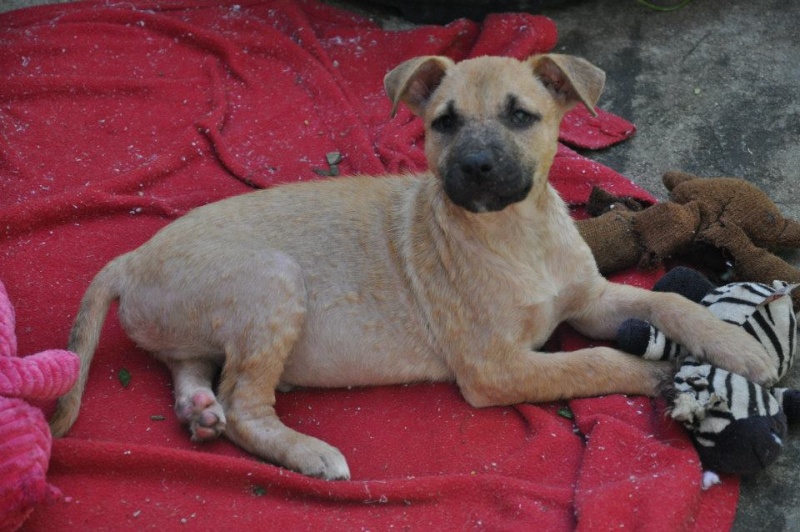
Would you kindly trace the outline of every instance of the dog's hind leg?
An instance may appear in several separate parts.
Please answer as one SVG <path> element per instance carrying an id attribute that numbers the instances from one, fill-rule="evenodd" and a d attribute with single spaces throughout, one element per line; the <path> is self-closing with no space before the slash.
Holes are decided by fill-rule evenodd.
<path id="1" fill-rule="evenodd" d="M 303 329 L 306 311 L 306 291 L 302 272 L 297 264 L 284 263 L 277 271 L 265 273 L 261 285 L 254 283 L 246 301 L 237 301 L 239 319 L 236 330 L 231 330 L 225 343 L 225 357 L 218 390 L 218 397 L 224 407 L 227 420 L 226 437 L 239 446 L 270 461 L 306 475 L 330 480 L 349 479 L 349 471 L 345 458 L 335 447 L 317 439 L 297 432 L 287 427 L 279 420 L 275 411 L 275 390 L 279 383 L 286 362 Z"/>
<path id="2" fill-rule="evenodd" d="M 188 424 L 194 441 L 205 441 L 215 439 L 225 430 L 226 420 L 222 405 L 217 400 L 212 388 L 214 377 L 218 369 L 218 365 L 214 361 L 205 359 L 178 360 L 173 359 L 167 362 L 173 377 L 176 416 L 184 423 Z"/>
<path id="3" fill-rule="evenodd" d="M 240 396 L 230 402 L 236 406 L 228 410 L 228 428 L 225 435 L 239 446 L 272 462 L 303 474 L 328 480 L 346 480 L 351 477 L 346 460 L 338 449 L 318 439 L 300 433 L 284 425 L 278 418 L 274 409 L 274 397 L 265 397 L 266 394 L 260 394 L 258 404 L 254 401 L 244 402 Z M 234 397 L 247 394 L 243 392 L 233 394 Z"/>

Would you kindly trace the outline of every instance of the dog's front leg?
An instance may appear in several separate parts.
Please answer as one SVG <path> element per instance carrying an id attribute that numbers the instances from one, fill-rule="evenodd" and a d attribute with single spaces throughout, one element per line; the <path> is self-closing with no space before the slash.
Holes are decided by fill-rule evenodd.
<path id="1" fill-rule="evenodd" d="M 741 328 L 722 321 L 704 307 L 674 293 L 654 292 L 631 286 L 608 282 L 602 279 L 594 284 L 583 307 L 569 323 L 581 332 L 594 338 L 613 339 L 620 325 L 628 318 L 638 318 L 649 322 L 659 329 L 668 337 L 686 347 L 690 353 L 717 366 L 742 375 L 762 385 L 769 385 L 777 380 L 777 370 L 769 355 L 760 343 Z"/>
<path id="2" fill-rule="evenodd" d="M 569 352 L 544 353 L 529 350 L 503 356 L 484 357 L 461 362 L 456 378 L 462 394 L 471 405 L 478 407 L 506 405 L 528 402 L 532 403 L 619 393 L 654 396 L 658 395 L 662 387 L 671 377 L 671 363 L 648 361 L 608 347 L 592 347 Z"/>

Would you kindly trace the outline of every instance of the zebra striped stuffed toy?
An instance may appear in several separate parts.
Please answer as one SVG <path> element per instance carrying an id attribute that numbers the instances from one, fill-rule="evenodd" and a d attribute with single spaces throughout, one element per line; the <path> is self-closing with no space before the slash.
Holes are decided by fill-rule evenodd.
<path id="1" fill-rule="evenodd" d="M 768 391 L 740 375 L 697 361 L 684 347 L 672 342 L 648 323 L 640 320 L 628 320 L 620 328 L 617 339 L 620 348 L 650 360 L 676 360 L 679 364 L 672 386 L 666 393 L 670 416 L 683 423 L 688 430 L 705 469 L 704 488 L 718 481 L 715 472 L 738 474 L 755 474 L 774 462 L 782 448 L 788 425 L 800 421 L 800 391 L 777 388 Z M 797 322 L 792 305 L 791 292 L 795 286 L 776 280 L 772 286 L 758 283 L 734 283 L 715 288 L 700 272 L 681 267 L 672 270 L 657 283 L 653 290 L 677 292 L 704 305 L 719 318 L 742 327 L 759 341 L 773 358 L 781 379 L 793 364 L 796 347 Z"/>

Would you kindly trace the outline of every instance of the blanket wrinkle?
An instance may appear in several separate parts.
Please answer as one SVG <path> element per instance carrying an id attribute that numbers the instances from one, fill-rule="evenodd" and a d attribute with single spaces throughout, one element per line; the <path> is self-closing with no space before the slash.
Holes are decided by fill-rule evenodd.
<path id="1" fill-rule="evenodd" d="M 456 60 L 488 54 L 521 58 L 553 49 L 557 39 L 555 24 L 547 18 L 519 13 L 489 15 L 481 25 L 462 19 L 446 25 L 389 31 L 364 18 L 314 0 L 137 0 L 121 3 L 93 0 L 13 11 L 0 16 L 0 277 L 16 305 L 19 350 L 32 354 L 66 341 L 81 297 L 92 278 L 107 261 L 140 245 L 166 224 L 195 207 L 258 188 L 320 178 L 313 170 L 326 167 L 326 153 L 341 153 L 341 174 L 397 174 L 425 171 L 423 124 L 403 107 L 394 119 L 382 86 L 385 73 L 402 61 L 417 55 L 444 54 Z M 288 426 L 336 445 L 349 460 L 353 481 L 329 482 L 306 478 L 258 460 L 223 439 L 209 444 L 194 444 L 175 417 L 169 372 L 126 337 L 113 310 L 105 323 L 79 418 L 68 437 L 53 442 L 46 480 L 63 493 L 55 503 L 35 508 L 24 530 L 177 528 L 187 525 L 199 530 L 264 527 L 297 529 L 406 528 L 448 530 L 469 528 L 571 530 L 619 527 L 664 530 L 726 529 L 733 522 L 739 483 L 733 477 L 709 491 L 700 490 L 700 466 L 687 437 L 662 415 L 658 401 L 621 395 L 538 405 L 472 409 L 452 383 L 303 391 L 278 394 L 276 409 Z M 628 121 L 601 111 L 596 118 L 577 107 L 564 120 L 550 180 L 579 217 L 593 185 L 651 202 L 654 198 L 620 175 L 573 150 L 601 148 L 628 138 L 636 129 Z M 547 343 L 550 350 L 572 350 L 590 342 L 565 326 Z M 614 277 L 622 282 L 650 288 L 659 272 L 628 271 Z M 132 377 L 125 387 L 117 376 L 124 367 Z"/>

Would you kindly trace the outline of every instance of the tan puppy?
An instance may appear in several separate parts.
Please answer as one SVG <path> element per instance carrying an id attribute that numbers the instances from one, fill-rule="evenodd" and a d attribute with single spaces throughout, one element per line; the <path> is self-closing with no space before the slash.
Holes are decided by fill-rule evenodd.
<path id="1" fill-rule="evenodd" d="M 777 377 L 767 354 L 751 336 L 680 296 L 609 283 L 599 274 L 587 245 L 581 239 L 562 201 L 547 181 L 562 115 L 579 100 L 592 109 L 603 87 L 604 73 L 580 58 L 545 54 L 525 60 L 483 57 L 455 64 L 445 57 L 422 57 L 405 62 L 386 76 L 385 87 L 395 105 L 402 101 L 424 120 L 430 173 L 412 176 L 342 178 L 254 192 L 199 208 L 161 230 L 149 242 L 109 263 L 94 279 L 84 298 L 68 344 L 84 360 L 79 384 L 60 401 L 51 425 L 55 435 L 65 434 L 75 420 L 103 321 L 112 301 L 119 298 L 119 319 L 130 336 L 171 368 L 175 380 L 176 411 L 199 441 L 224 434 L 242 448 L 293 470 L 328 479 L 349 478 L 347 462 L 336 448 L 285 427 L 274 414 L 275 388 L 298 386 L 330 387 L 454 380 L 469 403 L 477 407 L 616 393 L 655 395 L 670 368 L 602 346 L 561 353 L 536 352 L 560 322 L 565 320 L 590 337 L 611 338 L 625 318 L 643 318 L 706 359 L 765 385 Z M 213 375 L 222 368 L 217 394 L 212 389 Z"/>

